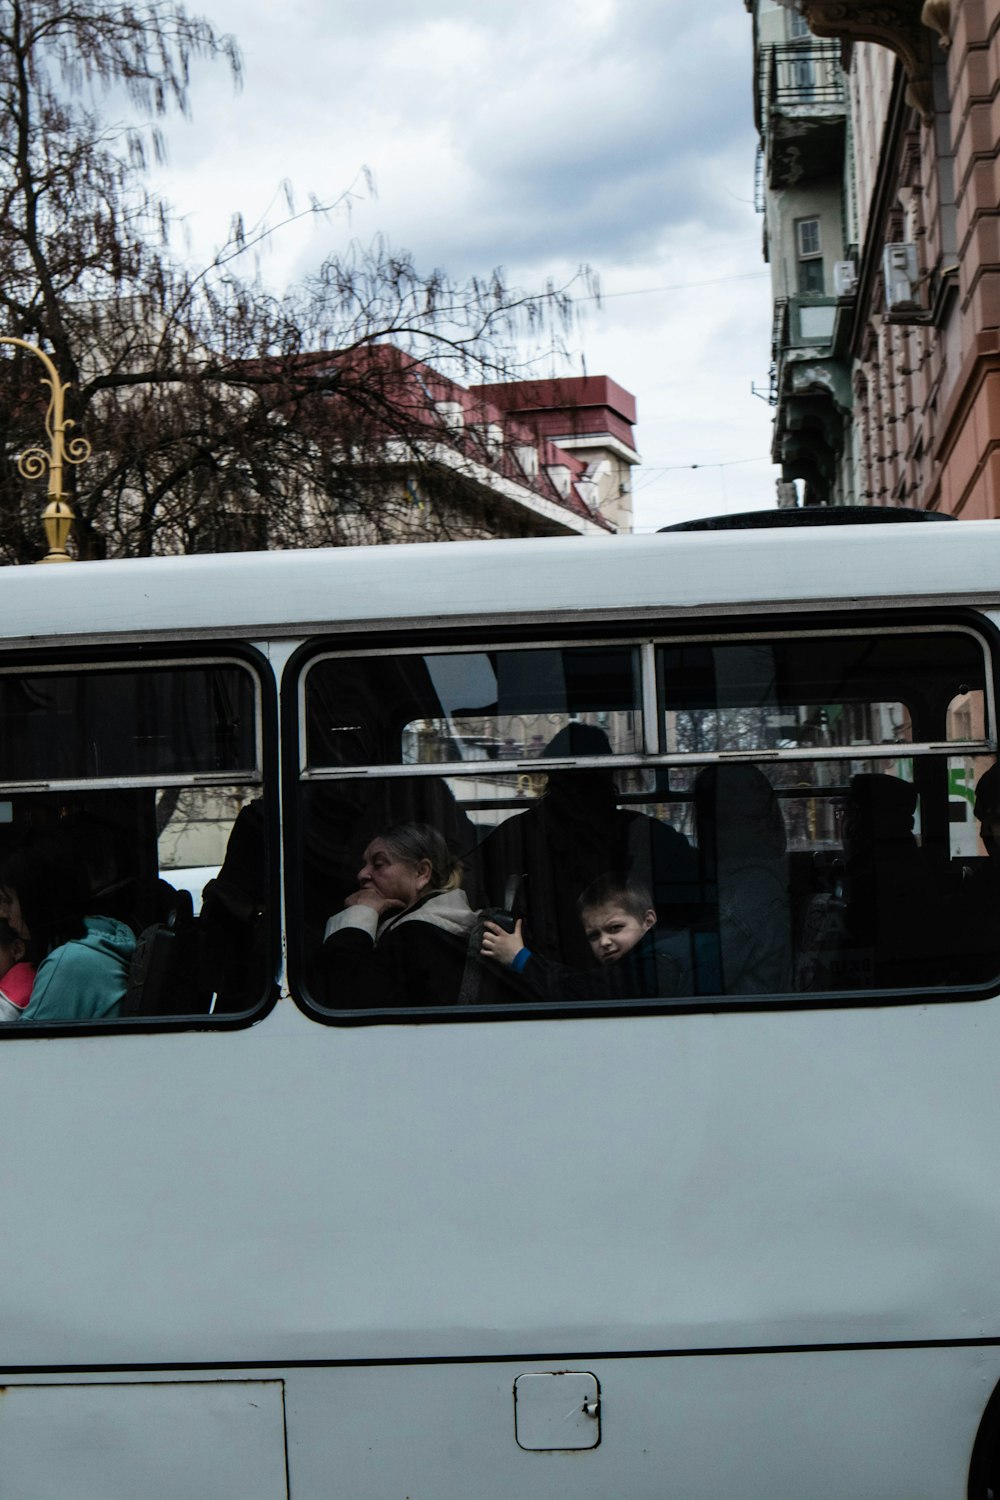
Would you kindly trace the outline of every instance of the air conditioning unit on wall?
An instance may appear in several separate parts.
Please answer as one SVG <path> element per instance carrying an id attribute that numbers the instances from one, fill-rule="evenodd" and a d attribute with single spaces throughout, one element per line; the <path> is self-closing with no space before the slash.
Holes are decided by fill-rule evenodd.
<path id="1" fill-rule="evenodd" d="M 853 295 L 857 287 L 858 275 L 856 267 L 853 261 L 836 261 L 833 266 L 833 280 L 834 292 L 837 297 L 844 297 Z"/>
<path id="2" fill-rule="evenodd" d="M 886 302 L 886 309 L 889 313 L 918 310 L 920 306 L 917 283 L 918 273 L 916 248 L 914 244 L 906 242 L 888 244 L 884 247 L 883 266 Z"/>

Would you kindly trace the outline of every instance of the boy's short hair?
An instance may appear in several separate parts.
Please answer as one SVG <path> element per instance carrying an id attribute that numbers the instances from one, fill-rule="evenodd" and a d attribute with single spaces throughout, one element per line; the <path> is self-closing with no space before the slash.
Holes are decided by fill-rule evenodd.
<path id="1" fill-rule="evenodd" d="M 586 911 L 605 905 L 618 905 L 640 922 L 649 910 L 655 909 L 651 891 L 646 884 L 632 877 L 613 872 L 608 872 L 599 876 L 587 886 L 577 900 L 576 906 L 578 914 L 582 917 Z"/>

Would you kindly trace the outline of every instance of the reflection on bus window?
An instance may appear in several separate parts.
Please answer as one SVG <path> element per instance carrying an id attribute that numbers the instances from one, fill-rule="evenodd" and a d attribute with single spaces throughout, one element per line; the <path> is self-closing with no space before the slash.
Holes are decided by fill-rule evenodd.
<path id="1" fill-rule="evenodd" d="M 0 723 L 4 724 L 0 780 L 6 783 L 221 773 L 253 773 L 256 755 L 255 694 L 249 673 L 232 666 L 213 665 L 198 668 L 162 667 L 155 671 L 118 668 L 0 674 Z"/>
<path id="2" fill-rule="evenodd" d="M 307 762 L 312 768 L 531 759 L 550 755 L 553 737 L 572 722 L 590 725 L 603 731 L 580 755 L 633 753 L 642 746 L 637 650 L 631 647 L 584 647 L 559 650 L 518 650 L 370 658 L 336 658 L 317 661 L 307 672 Z"/>
<path id="3" fill-rule="evenodd" d="M 332 1012 L 581 1004 L 753 1002 L 753 997 L 941 988 L 992 980 L 1000 943 L 976 933 L 968 892 L 983 885 L 984 850 L 972 818 L 975 782 L 991 762 L 983 642 L 964 629 L 670 642 L 643 651 L 639 644 L 318 658 L 306 669 L 304 755 L 299 794 L 302 977 L 312 1002 Z M 643 706 L 655 701 L 659 721 L 644 723 Z"/>

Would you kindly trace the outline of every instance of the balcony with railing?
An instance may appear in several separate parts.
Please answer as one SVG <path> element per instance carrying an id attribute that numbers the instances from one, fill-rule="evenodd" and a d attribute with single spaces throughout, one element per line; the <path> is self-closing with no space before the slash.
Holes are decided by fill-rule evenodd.
<path id="1" fill-rule="evenodd" d="M 810 37 L 768 47 L 768 105 L 770 110 L 794 115 L 802 110 L 844 111 L 846 98 L 840 43 Z"/>
<path id="2" fill-rule="evenodd" d="M 763 105 L 764 134 L 767 145 L 767 180 L 772 188 L 786 187 L 835 170 L 843 160 L 846 113 L 846 93 L 839 43 L 809 37 L 761 49 L 759 86 Z"/>

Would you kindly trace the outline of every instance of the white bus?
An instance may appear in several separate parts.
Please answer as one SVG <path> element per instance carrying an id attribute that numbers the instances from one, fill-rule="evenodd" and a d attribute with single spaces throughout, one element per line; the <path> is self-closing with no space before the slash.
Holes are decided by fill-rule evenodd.
<path id="1" fill-rule="evenodd" d="M 514 1498 L 988 1500 L 1000 1478 L 1000 888 L 965 794 L 995 762 L 1000 526 L 993 522 L 474 543 L 5 569 L 0 586 L 0 886 L 25 850 L 59 845 L 86 887 L 87 910 L 141 934 L 122 997 L 101 1016 L 32 1011 L 0 1028 L 0 1488 L 5 1500 L 510 1500 Z M 521 969 L 477 958 L 476 938 L 448 935 L 449 974 L 385 967 L 385 926 L 356 924 L 374 843 L 402 823 L 436 830 L 460 872 L 470 911 L 505 908 L 520 922 Z M 594 881 L 606 907 L 639 908 L 641 943 L 618 962 L 595 963 Z M 407 903 L 412 935 L 437 877 Z"/>

